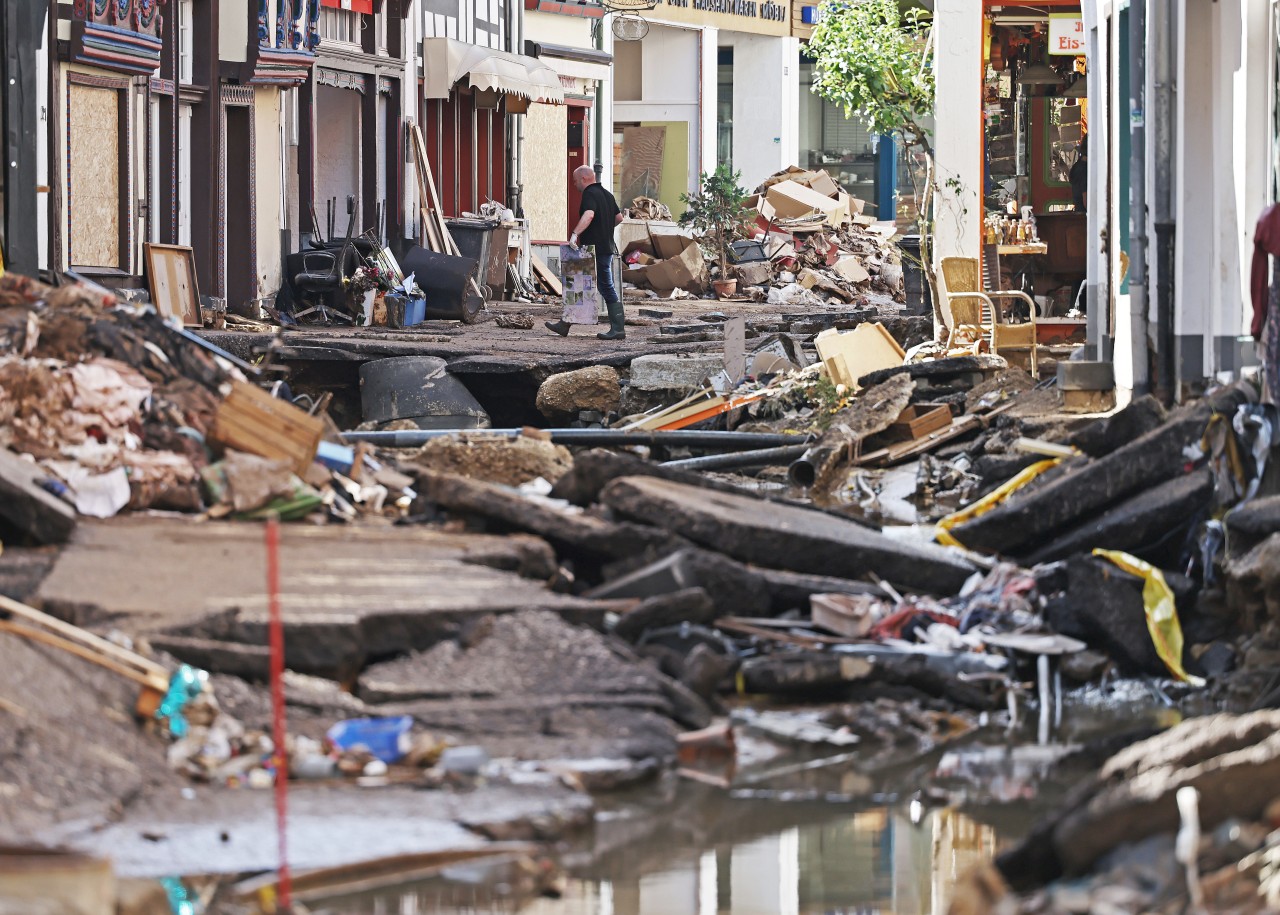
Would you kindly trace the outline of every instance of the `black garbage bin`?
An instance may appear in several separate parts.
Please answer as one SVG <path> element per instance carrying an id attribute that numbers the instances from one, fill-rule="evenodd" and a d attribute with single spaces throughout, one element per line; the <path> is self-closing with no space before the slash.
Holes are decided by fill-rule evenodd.
<path id="1" fill-rule="evenodd" d="M 479 282 L 488 287 L 487 297 L 491 299 L 500 298 L 505 289 L 507 277 L 507 240 L 509 231 L 496 220 L 463 217 L 446 219 L 446 224 L 461 254 L 479 261 Z"/>
<path id="2" fill-rule="evenodd" d="M 905 305 L 907 313 L 917 315 L 932 314 L 932 305 L 931 294 L 920 256 L 920 235 L 904 235 L 898 239 L 897 243 L 902 252 Z"/>

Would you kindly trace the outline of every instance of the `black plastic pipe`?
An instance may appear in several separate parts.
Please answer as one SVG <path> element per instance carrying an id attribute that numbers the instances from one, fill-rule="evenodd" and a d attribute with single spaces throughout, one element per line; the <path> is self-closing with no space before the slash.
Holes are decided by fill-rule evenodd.
<path id="1" fill-rule="evenodd" d="M 549 434 L 554 444 L 569 445 L 630 446 L 635 445 L 685 447 L 725 450 L 770 448 L 805 445 L 809 438 L 788 434 L 685 430 L 649 431 L 624 431 L 613 429 L 589 429 L 567 428 L 538 430 Z M 342 436 L 345 442 L 367 442 L 385 447 L 419 447 L 436 438 L 465 435 L 471 438 L 514 438 L 523 434 L 522 428 L 506 429 L 465 429 L 343 432 Z"/>
<path id="2" fill-rule="evenodd" d="M 805 453 L 809 448 L 808 443 L 778 447 L 704 456 L 663 462 L 661 466 L 687 470 L 708 470 L 729 469 L 785 463 Z"/>

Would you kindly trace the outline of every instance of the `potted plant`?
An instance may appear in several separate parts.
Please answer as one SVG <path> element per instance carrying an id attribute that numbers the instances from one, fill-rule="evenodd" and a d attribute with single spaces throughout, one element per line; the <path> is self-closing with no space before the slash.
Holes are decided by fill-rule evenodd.
<path id="1" fill-rule="evenodd" d="M 712 174 L 703 173 L 700 178 L 700 186 L 696 195 L 682 194 L 681 199 L 686 208 L 679 221 L 681 225 L 689 226 L 709 240 L 717 258 L 719 269 L 719 278 L 713 282 L 718 297 L 723 298 L 735 294 L 737 281 L 732 275 L 728 257 L 729 243 L 745 223 L 747 211 L 742 202 L 747 193 L 737 184 L 742 172 L 733 172 L 727 164 L 720 164 Z"/>

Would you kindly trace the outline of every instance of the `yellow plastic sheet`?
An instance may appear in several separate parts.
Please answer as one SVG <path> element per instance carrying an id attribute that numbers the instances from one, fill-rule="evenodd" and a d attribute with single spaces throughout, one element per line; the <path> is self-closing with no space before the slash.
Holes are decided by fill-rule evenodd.
<path id="1" fill-rule="evenodd" d="M 1144 579 L 1143 596 L 1148 630 L 1158 654 L 1175 677 L 1196 686 L 1204 686 L 1204 680 L 1186 673 L 1182 665 L 1183 639 L 1174 596 L 1161 571 L 1148 563 L 1121 551 L 1094 549 L 1093 555 L 1107 559 L 1123 570 Z"/>
<path id="2" fill-rule="evenodd" d="M 951 533 L 952 529 L 992 510 L 1004 501 L 1013 493 L 1059 463 L 1061 459 L 1056 458 L 1038 462 L 1029 466 L 981 499 L 962 509 L 937 521 L 934 537 L 940 544 L 964 548 Z"/>

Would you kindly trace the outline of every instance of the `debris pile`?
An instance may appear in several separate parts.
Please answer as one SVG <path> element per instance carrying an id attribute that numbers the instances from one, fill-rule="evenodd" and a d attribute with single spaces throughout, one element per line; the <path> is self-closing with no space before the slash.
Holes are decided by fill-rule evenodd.
<path id="1" fill-rule="evenodd" d="M 154 312 L 119 304 L 111 293 L 82 283 L 53 288 L 12 273 L 0 278 L 0 389 L 0 514 L 9 525 L 38 543 L 66 540 L 78 515 L 105 518 L 126 510 L 161 509 L 245 518 L 264 517 L 270 510 L 285 518 L 301 517 L 326 505 L 334 517 L 351 518 L 361 511 L 394 510 L 406 484 L 353 450 L 321 441 L 330 431 L 322 419 L 262 390 L 246 378 L 259 370 L 168 324 Z"/>
<path id="2" fill-rule="evenodd" d="M 743 220 L 738 239 L 729 246 L 730 276 L 721 278 L 714 257 L 700 252 L 697 239 L 647 206 L 633 210 L 618 232 L 618 244 L 623 260 L 623 283 L 651 299 L 709 295 L 710 279 L 737 279 L 737 291 L 726 299 L 790 307 L 867 306 L 869 293 L 900 302 L 904 294 L 901 255 L 891 241 L 897 230 L 893 223 L 879 222 L 862 214 L 863 202 L 846 194 L 825 171 L 812 172 L 793 167 L 771 177 L 743 205 Z"/>

